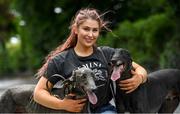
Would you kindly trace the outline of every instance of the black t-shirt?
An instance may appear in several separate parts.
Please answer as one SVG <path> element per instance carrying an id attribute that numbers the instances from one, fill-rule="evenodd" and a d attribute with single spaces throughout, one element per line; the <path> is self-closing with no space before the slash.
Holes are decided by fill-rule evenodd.
<path id="1" fill-rule="evenodd" d="M 109 82 L 108 72 L 107 63 L 106 63 L 102 54 L 99 49 L 95 48 L 94 49 L 94 53 L 89 56 L 85 57 L 81 57 L 76 54 L 73 48 L 71 48 L 61 53 L 60 53 L 56 56 L 48 63 L 48 67 L 46 73 L 44 77 L 48 78 L 54 74 L 59 74 L 63 76 L 64 78 L 68 78 L 72 75 L 72 71 L 81 67 L 87 67 L 93 70 L 95 74 L 95 83 L 98 88 L 94 91 L 98 99 L 98 100 L 97 104 L 92 106 L 92 108 L 95 108 L 103 105 L 108 103 L 111 99 L 111 95 L 110 91 Z M 107 47 L 103 46 L 105 47 L 100 47 L 103 52 L 107 62 L 110 62 L 110 60 L 114 52 L 114 49 L 106 46 Z M 52 78 L 54 79 L 49 81 L 53 84 L 57 83 L 60 79 L 58 78 Z"/>

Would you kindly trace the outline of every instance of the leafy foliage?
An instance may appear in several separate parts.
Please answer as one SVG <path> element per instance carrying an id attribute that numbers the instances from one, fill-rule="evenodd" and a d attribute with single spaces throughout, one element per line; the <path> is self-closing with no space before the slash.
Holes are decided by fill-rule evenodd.
<path id="1" fill-rule="evenodd" d="M 0 3 L 0 73 L 1 75 L 4 71 L 5 72 L 9 71 L 10 68 L 9 67 L 7 64 L 9 64 L 8 54 L 7 50 L 6 43 L 9 39 L 12 34 L 16 31 L 14 24 L 14 20 L 13 22 L 14 17 L 10 12 L 9 8 L 10 0 L 1 0 Z"/>
<path id="2" fill-rule="evenodd" d="M 179 33 L 180 27 L 179 10 L 180 8 L 178 0 L 147 0 L 143 1 L 135 0 L 112 0 L 108 1 L 96 0 L 15 0 L 8 2 L 11 0 L 0 0 L 0 9 L 1 13 L 0 18 L 0 34 L 1 32 L 0 41 L 0 73 L 5 72 L 14 72 L 26 70 L 37 70 L 42 64 L 46 55 L 52 50 L 64 41 L 70 32 L 68 28 L 71 20 L 76 11 L 85 7 L 93 7 L 103 12 L 105 12 L 103 16 L 105 20 L 109 20 L 111 22 L 109 27 L 113 31 L 108 33 L 103 31 L 98 43 L 101 45 L 108 45 L 114 47 L 122 47 L 130 50 L 135 61 L 143 65 L 150 70 L 154 70 L 160 68 L 165 68 L 169 67 L 178 68 L 177 64 L 171 64 L 171 61 L 179 61 L 180 56 L 177 50 L 179 49 L 177 42 L 180 42 Z M 22 42 L 15 47 L 10 46 L 7 48 L 9 37 L 12 33 L 12 30 L 16 32 L 16 36 L 18 33 Z M 8 16 L 9 8 L 11 8 L 20 15 L 16 15 L 16 20 Z M 8 30 L 2 33 L 2 29 L 5 25 Z M 61 11 L 59 13 L 55 12 L 56 7 Z M 23 26 L 18 23 L 24 22 Z M 7 34 L 3 36 L 3 38 L 1 34 Z M 174 46 L 174 48 L 170 47 Z"/>

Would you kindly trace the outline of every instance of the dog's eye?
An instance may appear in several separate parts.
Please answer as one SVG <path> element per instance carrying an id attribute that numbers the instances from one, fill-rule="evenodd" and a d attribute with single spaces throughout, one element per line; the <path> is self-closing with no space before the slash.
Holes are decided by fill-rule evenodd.
<path id="1" fill-rule="evenodd" d="M 123 64 L 123 61 L 119 60 L 112 60 L 111 62 L 111 66 L 119 66 Z"/>
<path id="2" fill-rule="evenodd" d="M 88 74 L 83 74 L 82 77 L 84 79 L 86 79 L 87 75 Z"/>
<path id="3" fill-rule="evenodd" d="M 117 66 L 122 65 L 124 63 L 122 61 L 118 60 L 116 63 Z"/>
<path id="4" fill-rule="evenodd" d="M 116 65 L 116 62 L 118 61 L 112 60 L 110 64 L 112 65 L 110 66 L 115 65 Z"/>

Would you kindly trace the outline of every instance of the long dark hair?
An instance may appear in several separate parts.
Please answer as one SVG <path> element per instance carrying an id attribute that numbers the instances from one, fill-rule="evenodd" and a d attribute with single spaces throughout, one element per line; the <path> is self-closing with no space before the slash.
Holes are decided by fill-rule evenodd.
<path id="1" fill-rule="evenodd" d="M 40 77 L 44 75 L 45 75 L 46 69 L 47 71 L 48 63 L 49 61 L 61 52 L 70 48 L 72 48 L 76 46 L 77 40 L 77 36 L 74 31 L 74 27 L 79 27 L 79 25 L 83 23 L 86 19 L 92 19 L 97 21 L 99 25 L 99 29 L 102 30 L 100 29 L 105 28 L 107 29 L 106 25 L 108 22 L 103 20 L 102 18 L 103 16 L 99 14 L 97 10 L 92 8 L 84 8 L 86 9 L 82 9 L 78 11 L 73 19 L 72 19 L 70 27 L 71 32 L 70 33 L 67 39 L 63 44 L 58 46 L 55 50 L 51 51 L 49 55 L 46 58 L 46 60 L 43 66 L 39 69 L 37 74 L 35 74 L 39 77 Z"/>

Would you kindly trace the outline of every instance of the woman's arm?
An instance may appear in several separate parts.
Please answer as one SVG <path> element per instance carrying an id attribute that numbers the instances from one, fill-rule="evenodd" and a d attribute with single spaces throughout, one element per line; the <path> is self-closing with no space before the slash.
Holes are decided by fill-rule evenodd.
<path id="1" fill-rule="evenodd" d="M 47 79 L 45 77 L 41 77 L 35 88 L 34 93 L 34 100 L 38 103 L 44 106 L 54 109 L 59 110 L 63 110 L 61 109 L 66 110 L 72 112 L 80 112 L 82 109 L 85 103 L 81 103 L 83 102 L 86 100 L 84 99 L 78 100 L 74 100 L 65 98 L 63 99 L 59 99 L 51 95 L 50 94 L 47 89 L 46 87 L 46 83 Z M 51 88 L 54 86 L 50 83 L 48 83 L 48 86 Z"/>
<path id="2" fill-rule="evenodd" d="M 132 62 L 132 65 L 136 73 L 140 76 L 141 76 L 142 80 L 142 83 L 145 83 L 147 80 L 147 72 L 143 67 L 138 64 L 134 62 Z"/>
<path id="3" fill-rule="evenodd" d="M 132 77 L 132 78 L 120 81 L 119 85 L 122 90 L 126 90 L 126 93 L 129 93 L 133 91 L 141 84 L 146 82 L 147 78 L 147 72 L 143 67 L 138 64 L 134 62 L 132 62 L 132 65 L 134 69 L 134 71 L 132 70 L 131 72 L 133 76 Z"/>
<path id="4" fill-rule="evenodd" d="M 56 98 L 56 97 L 49 95 L 51 94 L 47 91 L 46 84 L 47 79 L 43 77 L 41 77 L 36 86 L 34 92 L 34 96 L 33 96 L 35 101 L 43 105 L 44 106 L 54 109 L 63 109 L 62 105 L 61 107 L 63 101 L 59 99 Z M 52 84 L 49 83 L 49 87 L 52 88 Z"/>

